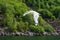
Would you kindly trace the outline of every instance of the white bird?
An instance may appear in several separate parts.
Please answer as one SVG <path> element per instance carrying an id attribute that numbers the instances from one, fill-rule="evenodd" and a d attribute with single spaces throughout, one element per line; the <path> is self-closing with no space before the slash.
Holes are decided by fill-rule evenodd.
<path id="1" fill-rule="evenodd" d="M 38 19 L 40 14 L 38 12 L 31 10 L 26 12 L 22 15 L 25 16 L 28 14 L 33 14 L 34 19 L 36 27 L 38 24 Z"/>

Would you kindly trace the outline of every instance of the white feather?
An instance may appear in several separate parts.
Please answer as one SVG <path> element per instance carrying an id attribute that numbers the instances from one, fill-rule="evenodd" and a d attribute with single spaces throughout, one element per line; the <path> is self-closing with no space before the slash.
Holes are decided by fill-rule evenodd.
<path id="1" fill-rule="evenodd" d="M 31 10 L 26 12 L 22 15 L 25 16 L 28 14 L 32 14 L 34 18 L 35 24 L 36 25 L 38 25 L 38 19 L 40 14 L 38 12 Z"/>

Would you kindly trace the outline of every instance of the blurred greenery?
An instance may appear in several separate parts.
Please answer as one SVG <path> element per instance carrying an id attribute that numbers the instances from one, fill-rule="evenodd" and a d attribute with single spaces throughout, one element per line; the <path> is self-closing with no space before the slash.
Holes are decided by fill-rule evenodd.
<path id="1" fill-rule="evenodd" d="M 30 26 L 31 24 L 34 25 L 34 19 L 32 14 L 27 14 L 27 15 L 22 17 L 23 19 L 23 21 L 25 21 L 29 23 Z"/>
<path id="2" fill-rule="evenodd" d="M 59 4 L 56 4 L 56 1 L 54 0 L 51 1 L 50 0 L 46 0 L 46 1 L 45 0 L 0 0 L 0 10 L 1 12 L 0 13 L 4 15 L 4 18 L 3 18 L 3 23 L 5 27 L 7 26 L 11 32 L 20 31 L 24 32 L 28 30 L 33 30 L 34 32 L 44 32 L 47 31 L 47 32 L 53 32 L 54 31 L 54 28 L 45 21 L 45 22 L 43 18 L 48 18 L 53 20 L 56 19 L 57 17 L 58 16 L 60 18 L 60 16 L 58 16 L 59 14 L 57 14 L 56 12 L 60 13 L 60 12 L 58 12 L 58 11 L 60 7 L 58 6 Z M 39 17 L 39 20 L 38 20 L 39 22 L 38 26 L 35 26 L 34 22 L 33 15 L 29 14 L 25 16 L 23 16 L 24 12 L 26 12 L 27 10 L 30 10 L 30 8 L 37 11 L 37 12 L 41 13 L 41 16 Z M 57 2 L 58 2 L 58 1 Z M 53 3 L 52 3 L 53 2 Z M 55 2 L 55 3 L 54 2 Z M 51 4 L 50 3 L 51 3 Z M 57 11 L 56 10 L 57 10 Z M 55 14 L 56 13 L 56 14 Z M 56 14 L 57 14 L 57 15 Z"/>
<path id="3" fill-rule="evenodd" d="M 39 25 L 43 27 L 45 30 L 45 31 L 49 32 L 53 32 L 54 30 L 54 28 L 42 19 L 41 15 L 38 20 L 39 20 Z"/>
<path id="4" fill-rule="evenodd" d="M 30 25 L 29 28 L 31 31 L 36 32 L 42 33 L 45 32 L 44 28 L 42 26 L 38 26 Z"/>
<path id="5" fill-rule="evenodd" d="M 28 6 L 34 10 L 38 11 L 42 16 L 44 18 L 48 18 L 54 20 L 52 19 L 59 18 L 60 20 L 60 10 L 59 12 L 60 8 L 60 0 L 51 0 L 53 1 L 49 0 L 23 0 L 23 2 L 27 4 Z M 24 1 L 25 1 L 26 2 L 24 2 Z"/>
<path id="6" fill-rule="evenodd" d="M 25 22 L 22 21 L 18 22 L 17 30 L 22 32 L 26 32 L 28 29 L 28 22 Z"/>
<path id="7" fill-rule="evenodd" d="M 10 31 L 16 31 L 17 27 L 17 25 L 18 19 L 22 16 L 24 12 L 28 10 L 28 8 L 25 4 L 20 2 L 16 0 L 0 0 L 0 9 L 2 14 L 2 11 L 4 16 L 3 23 L 6 27 L 7 25 Z M 2 5 L 2 6 L 1 7 L 1 5 Z M 2 10 L 3 9 L 5 10 Z"/>

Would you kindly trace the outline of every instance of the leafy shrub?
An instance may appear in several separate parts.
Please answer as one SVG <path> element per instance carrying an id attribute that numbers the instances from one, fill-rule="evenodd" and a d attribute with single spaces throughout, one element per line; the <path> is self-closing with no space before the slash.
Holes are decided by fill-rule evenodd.
<path id="1" fill-rule="evenodd" d="M 44 28 L 42 26 L 38 26 L 30 25 L 29 28 L 31 31 L 42 33 L 45 32 Z"/>
<path id="2" fill-rule="evenodd" d="M 6 25 L 4 26 L 8 26 L 9 30 L 9 31 L 14 32 L 12 31 L 16 31 L 17 27 L 16 28 L 17 24 L 17 23 L 15 19 L 13 14 L 10 13 L 13 13 L 9 10 L 6 10 L 7 12 L 4 17 L 4 22 L 2 22 Z"/>
<path id="3" fill-rule="evenodd" d="M 27 14 L 27 15 L 23 17 L 23 21 L 30 23 L 29 24 L 30 26 L 31 24 L 34 25 L 34 19 L 32 14 Z"/>
<path id="4" fill-rule="evenodd" d="M 19 31 L 25 32 L 25 31 L 29 30 L 29 29 L 34 31 L 37 32 L 45 32 L 43 31 L 47 30 L 51 32 L 55 29 L 51 28 L 53 27 L 51 26 L 42 19 L 42 17 L 38 17 L 40 18 L 39 21 L 39 26 L 34 26 L 34 24 L 33 15 L 29 14 L 23 17 L 23 13 L 27 11 L 28 9 L 28 8 L 24 3 L 20 2 L 17 0 L 0 0 L 0 8 L 1 6 L 0 11 L 2 11 L 1 13 L 5 14 L 4 15 L 3 24 L 8 27 L 10 31 L 14 32 L 18 30 Z M 47 15 L 50 17 L 54 15 L 50 13 L 48 14 L 47 12 Z M 36 8 L 38 8 L 40 4 L 37 6 L 36 4 L 33 4 L 34 7 L 36 5 Z M 37 2 L 33 0 L 32 4 L 33 2 Z M 46 14 L 44 15 L 46 16 Z M 53 16 L 52 18 L 54 18 Z M 31 0 L 29 0 L 29 1 L 30 1 Z M 38 0 L 38 2 L 39 2 L 39 1 Z M 4 10 L 2 10 L 2 9 L 3 9 Z M 28 26 L 29 26 L 29 27 L 28 28 Z"/>
<path id="5" fill-rule="evenodd" d="M 39 20 L 39 25 L 38 26 L 32 25 L 29 26 L 29 29 L 32 31 L 42 33 L 46 31 L 47 32 L 53 32 L 54 30 L 54 28 L 42 19 L 42 17 L 40 15 L 38 22 Z"/>
<path id="6" fill-rule="evenodd" d="M 18 24 L 18 28 L 17 26 L 18 29 L 16 30 L 23 32 L 27 31 L 28 29 L 28 22 L 25 22 L 25 23 L 22 21 L 21 20 Z"/>
<path id="7" fill-rule="evenodd" d="M 39 17 L 39 25 L 43 27 L 45 30 L 46 31 L 53 32 L 54 30 L 55 29 L 41 18 L 43 17 Z"/>
<path id="8" fill-rule="evenodd" d="M 2 14 L 6 12 L 6 6 L 2 4 L 0 4 L 0 14 Z"/>
<path id="9" fill-rule="evenodd" d="M 53 11 L 53 16 L 54 14 L 56 18 L 59 18 L 60 16 L 60 6 L 58 7 L 56 7 Z"/>
<path id="10" fill-rule="evenodd" d="M 28 10 L 28 7 L 23 3 L 22 3 L 17 0 L 0 0 L 0 10 L 4 15 L 3 24 L 8 27 L 10 31 L 15 31 L 17 28 L 17 22 L 19 21 L 15 20 L 18 19 L 22 16 L 24 12 Z M 17 17 L 18 17 L 19 18 L 17 18 Z"/>
<path id="11" fill-rule="evenodd" d="M 23 0 L 23 3 L 25 1 L 25 3 L 31 8 L 39 12 L 42 14 L 42 17 L 46 18 L 45 17 L 49 19 L 52 19 L 52 20 L 55 19 L 55 17 L 60 18 L 58 17 L 60 12 L 59 10 L 55 13 L 54 10 L 56 11 L 55 9 L 60 9 L 60 0 L 52 0 L 52 1 L 51 0 Z M 43 9 L 44 11 L 40 10 Z M 44 14 L 47 14 L 47 15 L 44 15 Z M 57 14 L 57 15 L 54 14 Z M 45 9 L 47 9 L 45 10 Z M 59 13 L 58 12 L 59 11 Z M 44 16 L 46 16 L 44 17 Z M 47 17 L 46 17 L 47 16 Z"/>
<path id="12" fill-rule="evenodd" d="M 16 32 L 17 30 L 17 24 L 16 20 L 13 20 L 13 22 L 10 22 L 9 20 L 8 24 L 8 28 L 10 32 Z"/>
<path id="13" fill-rule="evenodd" d="M 39 13 L 40 11 L 40 13 L 43 18 L 46 18 L 54 20 L 56 19 L 54 15 L 52 14 L 53 13 L 45 9 L 40 9 Z"/>

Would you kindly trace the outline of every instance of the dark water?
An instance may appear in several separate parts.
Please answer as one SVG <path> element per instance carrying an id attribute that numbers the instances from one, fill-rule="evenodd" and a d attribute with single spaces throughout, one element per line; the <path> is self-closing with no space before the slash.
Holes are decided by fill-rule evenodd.
<path id="1" fill-rule="evenodd" d="M 1 37 L 0 35 L 0 40 L 60 40 L 60 36 L 36 36 L 32 37 L 24 36 L 9 36 Z"/>

